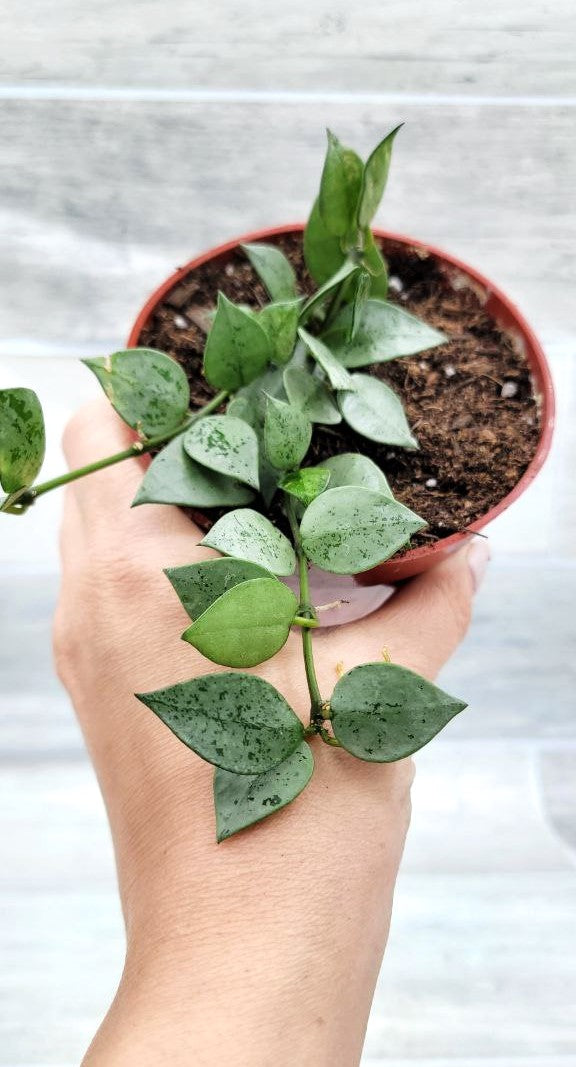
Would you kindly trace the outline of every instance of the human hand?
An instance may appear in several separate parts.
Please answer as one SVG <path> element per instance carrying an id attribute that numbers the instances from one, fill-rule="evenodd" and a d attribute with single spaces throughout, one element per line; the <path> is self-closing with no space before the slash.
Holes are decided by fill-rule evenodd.
<path id="1" fill-rule="evenodd" d="M 316 769 L 310 785 L 296 801 L 270 819 L 217 847 L 214 841 L 210 767 L 179 742 L 133 695 L 220 669 L 178 639 L 188 620 L 161 569 L 207 558 L 214 553 L 197 545 L 201 534 L 179 509 L 163 506 L 129 507 L 143 473 L 140 461 L 130 460 L 72 484 L 67 490 L 62 531 L 62 590 L 55 623 L 56 667 L 73 700 L 103 792 L 114 841 L 127 934 L 127 964 L 117 997 L 85 1060 L 85 1064 L 161 1064 L 307 1065 L 343 1067 L 358 1063 L 369 1008 L 388 929 L 393 889 L 409 818 L 410 761 L 370 766 L 318 742 L 314 746 Z M 432 679 L 467 629 L 474 583 L 467 550 L 411 582 L 365 621 L 313 634 L 320 689 L 329 694 L 337 680 L 336 665 L 342 661 L 346 669 L 380 657 L 385 645 L 394 660 Z M 67 429 L 64 448 L 74 468 L 128 446 L 132 435 L 103 400 L 80 412 Z M 281 653 L 255 670 L 281 691 L 304 720 L 309 706 L 298 635 L 294 633 Z M 483 541 L 472 545 L 477 568 L 481 565 Z"/>

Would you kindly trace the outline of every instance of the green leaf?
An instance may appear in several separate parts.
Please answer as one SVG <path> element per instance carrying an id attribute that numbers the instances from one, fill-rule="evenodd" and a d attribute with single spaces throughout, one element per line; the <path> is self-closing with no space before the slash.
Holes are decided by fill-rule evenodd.
<path id="1" fill-rule="evenodd" d="M 305 511 L 301 524 L 303 548 L 307 557 L 323 570 L 341 574 L 354 574 L 365 571 L 388 559 L 409 541 L 412 534 L 426 526 L 426 522 L 400 503 L 381 493 L 370 489 L 352 486 L 328 489 L 314 500 Z"/>
<path id="2" fill-rule="evenodd" d="M 198 618 L 212 604 L 228 590 L 243 582 L 258 578 L 268 578 L 275 577 L 267 569 L 246 561 L 227 557 L 206 560 L 198 563 L 172 568 L 166 568 L 164 572 L 170 581 L 186 611 L 192 619 Z"/>
<path id="3" fill-rule="evenodd" d="M 311 374 L 307 370 L 292 366 L 286 368 L 284 372 L 284 386 L 290 403 L 304 413 L 311 421 L 329 425 L 338 424 L 341 420 L 341 414 L 334 402 L 331 394 L 325 383 Z"/>
<path id="4" fill-rule="evenodd" d="M 321 493 L 325 490 L 331 478 L 329 470 L 319 467 L 314 468 L 303 468 L 285 477 L 280 484 L 281 489 L 300 500 L 306 507 Z"/>
<path id="5" fill-rule="evenodd" d="M 291 405 L 271 397 L 268 401 L 264 427 L 264 444 L 266 457 L 273 466 L 280 470 L 291 470 L 299 466 L 309 447 L 312 435 L 312 424 L 307 415 Z"/>
<path id="6" fill-rule="evenodd" d="M 306 321 L 310 316 L 326 298 L 332 294 L 341 284 L 354 275 L 360 270 L 359 266 L 350 260 L 346 260 L 336 273 L 327 279 L 313 295 L 309 298 L 301 309 L 300 316 L 300 321 Z"/>
<path id="7" fill-rule="evenodd" d="M 291 359 L 296 341 L 302 299 L 286 302 L 269 304 L 261 309 L 257 314 L 257 320 L 267 334 L 272 350 L 272 359 L 276 364 L 284 365 Z"/>
<path id="8" fill-rule="evenodd" d="M 327 130 L 328 146 L 321 179 L 319 198 L 319 209 L 323 224 L 328 233 L 335 236 L 344 237 L 354 226 L 363 172 L 363 163 L 359 156 L 352 150 L 344 147 L 332 132 Z"/>
<path id="9" fill-rule="evenodd" d="M 291 264 L 285 255 L 278 247 L 262 243 L 242 244 L 241 246 L 252 266 L 262 281 L 273 301 L 289 301 L 297 297 L 297 286 L 295 273 Z"/>
<path id="10" fill-rule="evenodd" d="M 266 517 L 251 509 L 246 508 L 230 512 L 219 519 L 205 536 L 201 543 L 228 555 L 255 563 L 268 569 L 274 574 L 287 576 L 295 572 L 296 560 L 293 548 L 288 539 Z"/>
<path id="11" fill-rule="evenodd" d="M 364 167 L 358 207 L 358 224 L 361 229 L 369 226 L 380 204 L 386 186 L 390 164 L 393 144 L 396 135 L 403 124 L 400 124 L 383 139 L 372 152 Z"/>
<path id="12" fill-rule="evenodd" d="M 376 276 L 381 275 L 387 271 L 386 263 L 370 229 L 368 226 L 363 233 L 363 237 L 364 245 L 361 257 L 363 266 L 368 270 L 371 275 Z"/>
<path id="13" fill-rule="evenodd" d="M 336 685 L 331 701 L 331 717 L 334 734 L 346 750 L 361 759 L 373 762 L 392 762 L 409 756 L 429 742 L 457 714 L 466 708 L 466 703 L 452 697 L 425 679 L 404 667 L 389 663 L 368 663 L 355 668 L 343 676 Z"/>
<path id="14" fill-rule="evenodd" d="M 31 485 L 39 472 L 43 462 L 45 451 L 45 428 L 41 404 L 35 392 L 29 389 L 20 387 L 0 390 L 0 483 L 7 494 L 11 494 Z"/>
<path id="15" fill-rule="evenodd" d="M 178 362 L 163 352 L 144 347 L 115 352 L 110 357 L 98 357 L 83 360 L 84 364 L 93 371 L 114 409 L 127 424 L 147 437 L 162 435 L 178 428 L 185 419 L 190 400 L 190 391 L 186 374 Z"/>
<path id="16" fill-rule="evenodd" d="M 259 477 L 260 493 L 267 505 L 271 502 L 278 485 L 278 472 L 267 460 L 264 448 L 264 425 L 268 395 L 285 398 L 282 368 L 271 368 L 255 381 L 240 390 L 228 405 L 227 414 L 240 418 L 247 422 L 255 430 L 259 443 Z"/>
<path id="17" fill-rule="evenodd" d="M 343 453 L 322 461 L 322 467 L 327 469 L 330 473 L 330 487 L 335 488 L 345 486 L 357 486 L 372 489 L 392 498 L 393 494 L 385 475 L 371 459 L 359 453 Z"/>
<path id="18" fill-rule="evenodd" d="M 232 303 L 223 293 L 219 292 L 217 309 L 211 329 L 208 335 L 204 355 L 204 376 L 215 388 L 235 391 L 251 382 L 263 372 L 273 352 L 266 333 L 253 314 Z"/>
<path id="19" fill-rule="evenodd" d="M 448 339 L 445 335 L 394 304 L 379 299 L 369 299 L 364 307 L 361 321 L 353 341 L 349 340 L 353 310 L 349 307 L 343 308 L 325 335 L 325 339 L 342 364 L 349 368 L 384 362 L 403 356 L 409 356 L 445 343 Z"/>
<path id="20" fill-rule="evenodd" d="M 303 740 L 296 750 L 286 759 L 271 770 L 258 775 L 240 775 L 217 768 L 214 778 L 214 796 L 217 830 L 217 839 L 219 843 L 243 829 L 260 821 L 289 804 L 300 794 L 311 779 L 314 768 L 314 759 L 309 745 Z"/>
<path id="21" fill-rule="evenodd" d="M 358 276 L 354 294 L 351 305 L 351 314 L 348 340 L 352 341 L 357 333 L 362 319 L 364 308 L 370 292 L 372 279 L 368 271 L 361 271 Z"/>
<path id="22" fill-rule="evenodd" d="M 204 759 L 224 769 L 240 774 L 260 774 L 276 766 L 296 751 L 303 739 L 303 725 L 282 695 L 269 683 L 258 677 L 243 673 L 224 672 L 197 678 L 149 693 L 135 695 L 154 712 L 180 740 Z"/>
<path id="23" fill-rule="evenodd" d="M 191 458 L 209 469 L 233 478 L 258 490 L 258 439 L 255 432 L 249 424 L 243 420 L 227 414 L 204 417 L 190 427 L 184 436 L 184 446 L 187 453 Z"/>
<path id="24" fill-rule="evenodd" d="M 327 376 L 333 389 L 340 390 L 355 389 L 353 378 L 334 355 L 324 342 L 309 333 L 301 327 L 298 332 L 313 357 Z"/>
<path id="25" fill-rule="evenodd" d="M 203 508 L 236 505 L 250 502 L 253 498 L 252 491 L 235 480 L 210 471 L 190 458 L 184 448 L 183 434 L 174 439 L 157 454 L 148 468 L 131 506 L 155 503 Z"/>
<path id="26" fill-rule="evenodd" d="M 345 420 L 356 432 L 369 439 L 382 444 L 397 445 L 411 450 L 419 447 L 416 439 L 411 433 L 402 404 L 398 396 L 388 385 L 371 375 L 353 374 L 354 391 L 343 392 L 339 397 L 340 409 Z"/>
<path id="27" fill-rule="evenodd" d="M 341 246 L 339 238 L 333 236 L 326 228 L 320 214 L 318 198 L 314 204 L 304 233 L 303 244 L 305 263 L 310 274 L 317 284 L 321 285 L 337 272 L 345 260 L 345 254 Z"/>
<path id="28" fill-rule="evenodd" d="M 298 602 L 293 592 L 284 584 L 273 576 L 249 580 L 236 585 L 220 596 L 181 636 L 213 662 L 230 667 L 250 667 L 261 663 L 275 655 L 285 644 L 297 612 Z"/>

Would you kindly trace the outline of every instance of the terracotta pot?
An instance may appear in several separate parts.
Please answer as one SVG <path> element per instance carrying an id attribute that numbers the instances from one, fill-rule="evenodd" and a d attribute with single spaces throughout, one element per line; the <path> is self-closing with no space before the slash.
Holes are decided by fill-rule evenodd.
<path id="1" fill-rule="evenodd" d="M 554 395 L 550 372 L 542 347 L 526 321 L 507 296 L 475 269 L 441 250 L 417 240 L 383 230 L 375 230 L 375 235 L 419 249 L 435 258 L 454 286 L 468 285 L 479 295 L 487 311 L 501 330 L 510 336 L 521 349 L 530 367 L 540 408 L 541 434 L 534 457 L 516 486 L 493 507 L 468 527 L 468 531 L 479 531 L 509 507 L 529 486 L 541 468 L 550 449 L 554 423 Z M 136 319 L 128 340 L 128 347 L 138 347 L 142 331 L 157 306 L 174 286 L 207 261 L 220 260 L 223 268 L 239 244 L 264 240 L 285 233 L 301 233 L 305 227 L 301 224 L 292 224 L 249 233 L 203 253 L 178 270 L 153 292 Z M 356 582 L 367 585 L 396 583 L 425 571 L 462 545 L 470 537 L 470 533 L 461 532 L 442 539 L 429 546 L 419 547 L 386 562 L 356 577 Z"/>

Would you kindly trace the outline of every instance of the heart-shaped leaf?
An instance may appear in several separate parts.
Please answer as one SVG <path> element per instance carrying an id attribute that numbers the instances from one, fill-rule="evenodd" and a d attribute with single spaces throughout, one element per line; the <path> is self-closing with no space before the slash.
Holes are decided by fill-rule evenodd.
<path id="1" fill-rule="evenodd" d="M 271 346 L 266 333 L 253 314 L 229 301 L 221 291 L 218 295 L 217 311 L 207 339 L 204 355 L 204 376 L 216 388 L 233 392 L 246 385 L 262 374 L 272 354 Z"/>
<path id="2" fill-rule="evenodd" d="M 45 430 L 43 414 L 40 402 L 35 392 L 29 389 L 19 387 L 0 390 L 0 483 L 7 494 L 12 494 L 31 485 L 39 472 L 43 462 L 45 451 Z"/>
<path id="3" fill-rule="evenodd" d="M 260 821 L 289 804 L 300 794 L 311 779 L 314 768 L 314 759 L 309 745 L 303 740 L 296 750 L 286 759 L 271 770 L 258 775 L 240 775 L 217 768 L 214 778 L 214 796 L 218 842 L 225 840 L 241 830 Z"/>
<path id="4" fill-rule="evenodd" d="M 376 299 L 369 299 L 364 306 L 359 325 L 353 340 L 349 339 L 353 315 L 353 307 L 346 307 L 339 314 L 325 336 L 325 340 L 342 365 L 351 368 L 384 362 L 400 357 L 413 355 L 445 343 L 448 339 L 445 334 L 433 328 L 395 304 Z"/>
<path id="5" fill-rule="evenodd" d="M 304 413 L 311 421 L 329 425 L 338 424 L 341 420 L 341 415 L 332 398 L 332 394 L 323 382 L 303 368 L 291 366 L 284 371 L 284 384 L 290 403 Z"/>
<path id="6" fill-rule="evenodd" d="M 345 420 L 356 432 L 369 439 L 382 444 L 396 445 L 409 449 L 418 449 L 418 443 L 410 430 L 402 404 L 398 396 L 387 384 L 370 375 L 356 374 L 352 376 L 354 391 L 343 392 L 339 396 L 340 409 Z"/>
<path id="7" fill-rule="evenodd" d="M 255 563 L 270 570 L 273 574 L 287 576 L 295 572 L 296 560 L 293 548 L 288 539 L 263 515 L 249 508 L 231 511 L 219 519 L 205 536 L 201 543 L 228 555 Z"/>
<path id="8" fill-rule="evenodd" d="M 241 246 L 252 266 L 261 279 L 273 301 L 289 301 L 297 297 L 297 288 L 295 272 L 291 264 L 279 247 L 262 243 L 242 244 Z"/>
<path id="9" fill-rule="evenodd" d="M 171 568 L 166 568 L 164 572 L 167 576 L 191 619 L 197 619 L 212 604 L 227 591 L 239 584 L 258 578 L 273 578 L 271 572 L 262 567 L 243 560 L 225 557 L 206 560 L 194 564 Z"/>
<path id="10" fill-rule="evenodd" d="M 269 304 L 257 313 L 257 320 L 268 336 L 272 351 L 272 359 L 276 364 L 285 365 L 289 361 L 293 353 L 297 338 L 297 332 L 302 301 L 297 300 Z"/>
<path id="11" fill-rule="evenodd" d="M 270 578 L 256 578 L 236 585 L 221 596 L 183 633 L 182 637 L 213 662 L 230 667 L 251 667 L 263 662 L 277 653 L 286 642 L 297 611 L 298 602 L 293 592 L 272 575 Z"/>
<path id="12" fill-rule="evenodd" d="M 457 714 L 467 707 L 465 703 L 450 696 L 442 690 L 408 669 L 395 664 L 381 662 L 364 664 L 353 669 L 342 677 L 335 686 L 331 701 L 331 717 L 334 734 L 345 749 L 361 759 L 373 762 L 392 762 L 409 756 L 429 742 Z"/>
<path id="13" fill-rule="evenodd" d="M 210 471 L 190 458 L 184 448 L 183 434 L 172 440 L 153 460 L 148 468 L 132 504 L 134 506 L 153 503 L 178 505 L 201 508 L 236 505 L 250 502 L 253 498 L 253 492 L 238 481 Z"/>
<path id="14" fill-rule="evenodd" d="M 362 228 L 369 226 L 380 204 L 387 183 L 393 144 L 396 135 L 403 124 L 400 124 L 387 135 L 375 148 L 368 159 L 364 167 L 358 206 L 358 225 Z"/>
<path id="15" fill-rule="evenodd" d="M 363 163 L 359 156 L 352 150 L 344 147 L 333 133 L 327 130 L 328 146 L 321 179 L 319 198 L 319 210 L 325 228 L 328 233 L 335 236 L 344 237 L 354 226 L 363 173 Z"/>
<path id="16" fill-rule="evenodd" d="M 328 469 L 330 476 L 330 487 L 335 488 L 343 486 L 357 486 L 372 489 L 392 498 L 393 494 L 385 475 L 371 459 L 359 453 L 343 453 L 322 461 L 322 467 Z"/>
<path id="17" fill-rule="evenodd" d="M 330 471 L 319 467 L 314 468 L 303 468 L 285 477 L 280 484 L 281 488 L 307 506 L 321 493 L 326 489 L 330 480 Z"/>
<path id="18" fill-rule="evenodd" d="M 354 574 L 365 571 L 388 559 L 409 541 L 412 534 L 426 526 L 426 522 L 400 503 L 374 490 L 353 486 L 345 486 L 337 488 L 329 488 L 312 502 L 304 513 L 301 524 L 301 533 L 304 552 L 309 559 L 323 570 L 341 574 Z"/>
<path id="19" fill-rule="evenodd" d="M 277 470 L 291 470 L 299 466 L 309 447 L 312 435 L 312 425 L 308 417 L 297 408 L 282 401 L 269 397 L 267 407 L 264 428 L 264 446 L 267 459 Z"/>
<path id="20" fill-rule="evenodd" d="M 343 264 L 345 257 L 339 238 L 334 236 L 327 230 L 321 217 L 318 199 L 313 206 L 304 234 L 303 244 L 304 256 L 307 268 L 312 277 L 317 284 L 321 285 L 334 275 Z"/>
<path id="21" fill-rule="evenodd" d="M 228 414 L 224 415 L 207 416 L 191 426 L 184 436 L 184 446 L 187 453 L 191 458 L 209 469 L 238 480 L 258 490 L 258 439 L 255 432 L 247 422 Z"/>
<path id="22" fill-rule="evenodd" d="M 309 333 L 301 327 L 298 332 L 313 357 L 327 376 L 333 389 L 340 390 L 352 389 L 355 387 L 352 377 L 323 341 Z"/>
<path id="23" fill-rule="evenodd" d="M 223 672 L 197 678 L 149 693 L 137 694 L 137 698 L 154 712 L 182 742 L 210 763 L 239 774 L 260 774 L 276 766 L 297 750 L 303 739 L 303 725 L 282 695 L 271 685 L 259 677 L 243 673 Z"/>
<path id="24" fill-rule="evenodd" d="M 96 376 L 114 409 L 127 424 L 147 437 L 162 435 L 178 428 L 184 420 L 189 405 L 190 394 L 187 376 L 178 362 L 163 352 L 144 347 L 115 352 L 110 357 L 99 357 L 82 360 Z"/>
<path id="25" fill-rule="evenodd" d="M 329 278 L 320 287 L 306 302 L 302 308 L 300 314 L 300 320 L 304 323 L 311 315 L 342 283 L 351 278 L 361 269 L 353 260 L 346 260 L 334 275 Z"/>

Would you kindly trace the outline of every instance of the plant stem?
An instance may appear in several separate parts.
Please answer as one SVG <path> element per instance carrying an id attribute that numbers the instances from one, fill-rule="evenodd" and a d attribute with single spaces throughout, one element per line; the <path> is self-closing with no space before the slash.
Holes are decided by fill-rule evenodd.
<path id="1" fill-rule="evenodd" d="M 220 406 L 228 395 L 227 391 L 221 391 L 203 407 L 194 412 L 177 428 L 168 433 L 156 436 L 143 441 L 137 440 L 128 448 L 112 455 L 24 490 L 13 503 L 19 505 L 18 512 L 34 502 L 38 497 L 59 487 L 123 461 L 149 452 L 166 443 L 183 432 L 201 418 L 209 414 Z"/>
<path id="2" fill-rule="evenodd" d="M 287 494 L 286 499 L 286 511 L 290 524 L 298 563 L 300 598 L 299 614 L 315 625 L 318 624 L 315 611 L 310 601 L 310 594 L 308 568 L 308 562 L 303 552 L 300 531 L 295 511 L 295 501 Z M 323 722 L 323 702 L 316 674 L 313 653 L 311 628 L 303 627 L 302 632 L 303 657 L 308 687 L 311 700 L 311 709 L 310 728 L 314 727 L 317 733 L 319 724 Z"/>

